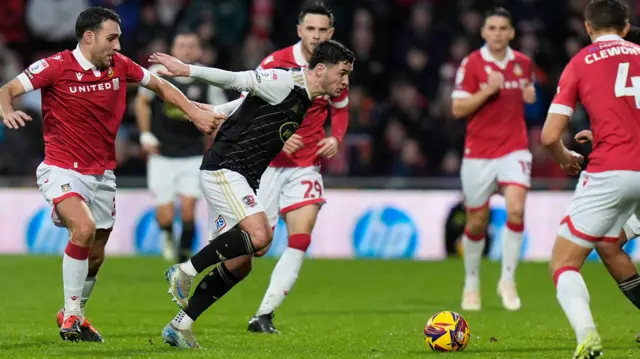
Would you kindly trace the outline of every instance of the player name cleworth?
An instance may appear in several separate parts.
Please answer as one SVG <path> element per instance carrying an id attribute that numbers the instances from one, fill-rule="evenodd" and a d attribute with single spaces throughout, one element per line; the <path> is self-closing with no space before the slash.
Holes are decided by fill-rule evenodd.
<path id="1" fill-rule="evenodd" d="M 604 49 L 597 52 L 591 53 L 585 56 L 585 63 L 589 64 L 611 57 L 622 55 L 640 55 L 640 49 L 630 46 L 616 46 Z"/>

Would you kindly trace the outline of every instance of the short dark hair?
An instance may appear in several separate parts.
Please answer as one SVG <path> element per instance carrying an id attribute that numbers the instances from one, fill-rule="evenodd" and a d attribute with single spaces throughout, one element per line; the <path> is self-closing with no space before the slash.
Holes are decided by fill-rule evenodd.
<path id="1" fill-rule="evenodd" d="M 202 47 L 202 40 L 198 34 L 194 31 L 189 29 L 183 29 L 185 28 L 177 30 L 174 34 L 171 43 L 172 44 L 174 44 L 176 40 L 179 36 L 194 36 L 197 38 L 199 46 Z"/>
<path id="2" fill-rule="evenodd" d="M 495 16 L 506 18 L 510 22 L 508 23 L 513 24 L 512 16 L 510 11 L 509 11 L 503 7 L 494 7 L 486 12 L 484 17 L 485 21 L 490 17 Z"/>
<path id="3" fill-rule="evenodd" d="M 121 21 L 119 15 L 112 10 L 102 7 L 90 7 L 80 13 L 77 18 L 75 28 L 75 33 L 78 40 L 82 39 L 83 36 L 86 31 L 91 31 L 95 32 L 100 29 L 103 23 L 108 20 L 112 20 L 120 25 Z"/>
<path id="4" fill-rule="evenodd" d="M 598 31 L 606 29 L 612 29 L 618 31 L 622 31 L 629 21 L 629 8 L 625 2 L 618 0 L 591 0 L 585 10 L 585 20 L 590 23 L 594 31 Z"/>
<path id="5" fill-rule="evenodd" d="M 333 27 L 334 21 L 334 15 L 332 11 L 321 1 L 317 1 L 303 8 L 300 12 L 298 16 L 298 22 L 299 24 L 303 22 L 304 18 L 307 14 L 311 14 L 322 15 L 329 17 L 330 26 Z"/>
<path id="6" fill-rule="evenodd" d="M 318 44 L 314 50 L 309 63 L 309 68 L 315 68 L 318 64 L 322 63 L 326 65 L 336 65 L 342 62 L 353 63 L 355 58 L 352 51 L 342 44 L 334 40 L 329 40 Z"/>

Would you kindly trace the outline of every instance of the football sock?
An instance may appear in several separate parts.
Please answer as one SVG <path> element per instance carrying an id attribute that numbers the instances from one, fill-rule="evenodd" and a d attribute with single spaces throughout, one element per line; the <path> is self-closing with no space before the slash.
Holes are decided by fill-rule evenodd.
<path id="1" fill-rule="evenodd" d="M 624 281 L 619 283 L 618 286 L 625 296 L 640 310 L 640 275 L 636 274 L 628 279 Z"/>
<path id="2" fill-rule="evenodd" d="M 183 310 L 180 310 L 176 316 L 172 321 L 173 326 L 179 329 L 189 329 L 192 327 L 193 321 Z"/>
<path id="3" fill-rule="evenodd" d="M 507 222 L 503 230 L 502 239 L 502 266 L 501 281 L 511 283 L 515 283 L 515 272 L 519 261 L 523 238 L 524 224 L 516 224 L 509 222 Z"/>
<path id="4" fill-rule="evenodd" d="M 223 261 L 244 255 L 254 254 L 255 250 L 248 233 L 237 228 L 234 228 L 221 235 L 211 241 L 188 261 L 184 263 L 180 266 L 186 273 L 191 274 L 191 267 L 198 273 L 202 272 L 207 268 Z"/>
<path id="5" fill-rule="evenodd" d="M 305 253 L 310 244 L 311 238 L 311 234 L 294 234 L 289 237 L 289 245 L 282 254 L 273 271 L 269 286 L 257 312 L 255 316 L 259 316 L 271 313 L 278 307 L 279 307 L 294 285 L 303 262 Z"/>
<path id="6" fill-rule="evenodd" d="M 82 310 L 84 310 L 86 304 L 90 297 L 93 290 L 93 288 L 96 282 L 96 277 L 87 277 L 85 280 L 84 285 L 82 290 L 82 294 L 80 304 Z"/>
<path id="7" fill-rule="evenodd" d="M 168 225 L 160 227 L 161 233 L 160 231 L 161 244 L 165 260 L 170 261 L 175 260 L 176 252 L 176 247 L 174 238 L 173 233 L 173 224 L 168 224 Z"/>
<path id="8" fill-rule="evenodd" d="M 465 272 L 465 280 L 464 289 L 465 291 L 474 290 L 479 290 L 479 271 L 485 244 L 484 232 L 480 235 L 473 235 L 468 232 L 466 228 L 463 237 L 463 246 L 464 250 L 463 257 Z"/>
<path id="9" fill-rule="evenodd" d="M 65 318 L 71 315 L 76 315 L 82 319 L 82 312 L 81 301 L 84 285 L 88 272 L 88 257 L 90 248 L 80 247 L 68 241 L 63 258 L 62 270 L 63 272 L 63 285 L 65 309 Z"/>
<path id="10" fill-rule="evenodd" d="M 590 299 L 587 287 L 582 277 L 577 268 L 571 267 L 564 267 L 557 270 L 554 274 L 554 280 L 556 284 L 557 292 L 557 298 L 567 317 L 576 334 L 577 343 L 581 343 L 584 340 L 589 332 L 597 330 L 589 306 Z"/>
<path id="11" fill-rule="evenodd" d="M 205 311 L 218 300 L 222 297 L 243 278 L 237 279 L 227 268 L 223 262 L 204 277 L 197 286 L 192 297 L 189 299 L 188 308 L 183 311 L 191 321 L 185 324 L 181 327 L 177 325 L 174 318 L 174 325 L 180 329 L 184 329 L 184 325 L 190 327 L 192 322 L 194 321 Z"/>
<path id="12" fill-rule="evenodd" d="M 195 230 L 195 225 L 193 221 L 183 222 L 180 244 L 179 261 L 183 262 L 189 259 L 191 255 L 191 251 L 193 243 Z"/>

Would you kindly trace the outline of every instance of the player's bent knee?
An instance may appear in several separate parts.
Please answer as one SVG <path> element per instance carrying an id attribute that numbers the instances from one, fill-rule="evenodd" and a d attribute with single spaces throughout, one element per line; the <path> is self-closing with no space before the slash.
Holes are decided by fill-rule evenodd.
<path id="1" fill-rule="evenodd" d="M 269 250 L 271 246 L 272 242 L 270 242 L 267 246 L 255 252 L 254 255 L 256 257 L 263 257 Z"/>
<path id="2" fill-rule="evenodd" d="M 73 224 L 72 228 L 69 229 L 71 234 L 71 241 L 80 246 L 87 247 L 92 243 L 96 230 L 96 225 L 94 221 L 90 220 L 86 220 L 81 222 Z"/>
<path id="3" fill-rule="evenodd" d="M 481 234 L 485 232 L 488 224 L 488 212 L 482 211 L 478 211 L 476 212 L 470 212 L 467 216 L 467 222 L 465 226 L 466 230 L 470 233 L 476 235 Z"/>
<path id="4" fill-rule="evenodd" d="M 510 223 L 519 224 L 523 223 L 524 219 L 524 206 L 522 205 L 515 205 L 511 207 L 513 208 L 508 208 L 507 211 L 507 221 Z"/>
<path id="5" fill-rule="evenodd" d="M 254 247 L 257 252 L 267 247 L 271 243 L 272 239 L 273 233 L 269 227 L 266 227 L 254 230 L 250 234 L 251 240 Z"/>

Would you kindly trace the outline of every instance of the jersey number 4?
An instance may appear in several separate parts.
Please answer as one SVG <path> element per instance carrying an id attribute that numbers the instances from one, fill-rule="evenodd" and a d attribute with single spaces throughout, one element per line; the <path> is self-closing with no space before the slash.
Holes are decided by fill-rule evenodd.
<path id="1" fill-rule="evenodd" d="M 614 88 L 615 96 L 618 98 L 627 96 L 634 97 L 636 108 L 640 109 L 640 76 L 635 76 L 630 78 L 631 82 L 631 86 L 627 88 L 627 84 L 629 77 L 629 65 L 631 65 L 628 62 L 619 64 Z"/>

